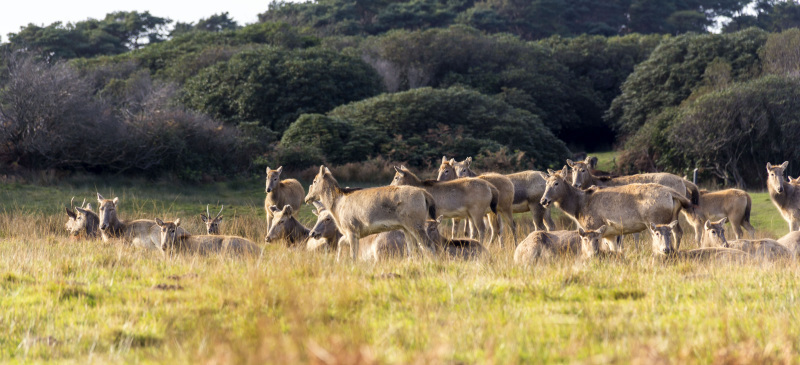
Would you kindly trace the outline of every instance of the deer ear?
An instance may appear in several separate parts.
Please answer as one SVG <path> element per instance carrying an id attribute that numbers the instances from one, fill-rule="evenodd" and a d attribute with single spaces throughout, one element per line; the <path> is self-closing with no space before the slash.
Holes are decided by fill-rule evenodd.
<path id="1" fill-rule="evenodd" d="M 453 165 L 456 163 L 455 159 L 453 158 L 452 157 L 449 161 L 450 164 Z"/>
<path id="2" fill-rule="evenodd" d="M 92 211 L 93 209 L 91 205 L 91 203 L 87 203 L 86 207 L 84 209 L 88 211 Z"/>
<path id="3" fill-rule="evenodd" d="M 396 166 L 393 166 L 397 173 L 403 174 L 402 173 L 401 168 L 395 165 Z"/>
<path id="4" fill-rule="evenodd" d="M 224 216 L 220 215 L 222 216 L 218 216 L 220 217 L 215 218 L 215 221 L 221 222 L 222 221 Z"/>
<path id="5" fill-rule="evenodd" d="M 332 173 L 326 166 L 325 169 L 325 173 L 327 174 L 331 174 L 332 176 Z"/>
<path id="6" fill-rule="evenodd" d="M 279 176 L 282 172 L 283 167 L 281 166 L 276 170 L 277 174 L 279 174 Z"/>
<path id="7" fill-rule="evenodd" d="M 177 226 L 175 227 L 180 226 L 181 221 L 179 217 L 178 219 L 176 219 L 174 223 Z"/>
<path id="8" fill-rule="evenodd" d="M 604 234 L 608 228 L 608 226 L 606 225 L 604 225 L 602 226 L 595 231 L 601 235 L 601 236 L 604 235 Z"/>
<path id="9" fill-rule="evenodd" d="M 200 216 L 201 216 L 201 220 L 205 223 L 209 222 L 208 221 L 208 217 L 204 214 L 201 213 Z"/>
<path id="10" fill-rule="evenodd" d="M 439 216 L 438 216 L 436 220 L 437 224 L 441 223 L 444 217 L 445 216 L 441 215 Z"/>
<path id="11" fill-rule="evenodd" d="M 551 169 L 548 169 L 547 171 L 548 175 L 552 175 L 555 174 L 555 171 Z"/>
<path id="12" fill-rule="evenodd" d="M 569 172 L 569 170 L 567 166 L 564 166 L 562 169 L 561 174 L 562 172 L 562 177 L 566 177 Z"/>
<path id="13" fill-rule="evenodd" d="M 445 157 L 447 156 L 443 156 L 442 158 L 442 162 L 443 164 L 448 162 L 447 158 Z"/>
<path id="14" fill-rule="evenodd" d="M 707 230 L 711 229 L 711 224 L 710 220 L 706 220 L 704 224 L 704 228 Z"/>
<path id="15" fill-rule="evenodd" d="M 586 235 L 586 231 L 582 228 L 579 227 L 578 232 L 581 237 L 585 237 Z"/>
<path id="16" fill-rule="evenodd" d="M 597 165 L 598 161 L 598 158 L 595 156 L 587 156 L 585 161 L 590 167 L 594 169 Z"/>
<path id="17" fill-rule="evenodd" d="M 657 228 L 655 224 L 651 222 L 650 222 L 648 227 L 652 233 L 653 232 L 657 229 L 655 228 Z"/>
<path id="18" fill-rule="evenodd" d="M 79 207 L 75 207 L 75 209 L 78 213 L 79 212 L 83 214 L 85 214 L 88 212 L 84 209 Z"/>
<path id="19" fill-rule="evenodd" d="M 113 200 L 113 202 L 115 206 L 118 205 L 119 198 L 117 197 L 116 196 Z"/>
<path id="20" fill-rule="evenodd" d="M 271 171 L 269 166 L 267 166 L 266 169 L 266 173 L 269 174 L 270 172 Z"/>
<path id="21" fill-rule="evenodd" d="M 572 168 L 574 168 L 574 163 L 571 159 L 567 159 L 566 161 L 568 166 Z"/>
<path id="22" fill-rule="evenodd" d="M 98 202 L 102 203 L 105 200 L 103 196 L 98 192 L 97 195 Z"/>
<path id="23" fill-rule="evenodd" d="M 780 165 L 781 169 L 784 170 L 788 167 L 789 161 L 786 161 Z"/>
<path id="24" fill-rule="evenodd" d="M 269 207 L 270 211 L 275 212 L 277 212 L 281 210 L 275 205 L 273 205 Z"/>
<path id="25" fill-rule="evenodd" d="M 286 215 L 292 215 L 293 213 L 293 208 L 289 205 L 285 205 L 283 209 L 283 213 Z"/>
<path id="26" fill-rule="evenodd" d="M 73 212 L 67 207 L 65 207 L 66 212 L 68 216 L 72 218 L 76 218 L 76 214 Z"/>
<path id="27" fill-rule="evenodd" d="M 465 162 L 468 166 L 471 165 L 472 159 L 471 155 L 469 158 L 468 156 L 465 160 Z"/>
<path id="28" fill-rule="evenodd" d="M 324 174 L 326 169 L 324 165 L 320 165 L 319 172 L 319 174 Z"/>
<path id="29" fill-rule="evenodd" d="M 158 226 L 163 226 L 164 224 L 164 222 L 159 218 L 155 218 L 155 221 Z"/>
<path id="30" fill-rule="evenodd" d="M 720 225 L 724 225 L 727 221 L 727 217 L 723 217 L 723 218 L 716 222 L 714 223 Z"/>
<path id="31" fill-rule="evenodd" d="M 674 220 L 676 221 L 671 222 L 669 225 L 671 229 L 674 229 L 678 224 L 679 223 L 678 220 Z"/>

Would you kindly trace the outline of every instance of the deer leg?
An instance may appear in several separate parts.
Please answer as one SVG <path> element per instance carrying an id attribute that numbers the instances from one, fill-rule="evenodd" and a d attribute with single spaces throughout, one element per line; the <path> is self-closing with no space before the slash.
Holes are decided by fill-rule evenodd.
<path id="1" fill-rule="evenodd" d="M 270 229 L 271 231 L 272 220 L 272 216 L 269 211 L 267 214 L 266 220 L 267 222 L 267 234 L 268 236 Z M 265 237 L 266 239 L 266 236 Z"/>
<path id="2" fill-rule="evenodd" d="M 513 213 L 510 209 L 503 212 L 503 231 L 508 230 L 511 232 L 511 236 L 515 246 L 517 245 L 516 226 L 513 217 Z"/>
<path id="3" fill-rule="evenodd" d="M 743 236 L 743 231 L 741 225 L 737 223 L 734 223 L 734 221 L 731 221 L 731 225 L 733 229 L 737 240 L 745 238 Z"/>
<path id="4" fill-rule="evenodd" d="M 545 208 L 537 202 L 529 202 L 528 207 L 532 215 L 533 219 L 534 230 L 537 231 L 543 230 L 547 230 L 544 223 L 544 216 Z"/>
<path id="5" fill-rule="evenodd" d="M 675 240 L 675 251 L 679 251 L 681 242 L 683 235 L 683 231 L 679 223 L 673 228 L 673 233 Z"/>
<path id="6" fill-rule="evenodd" d="M 346 235 L 343 235 L 339 240 L 337 246 L 337 251 L 336 258 L 337 262 L 340 262 L 341 252 L 342 248 L 344 244 L 350 244 Z"/>
<path id="7" fill-rule="evenodd" d="M 543 212 L 544 219 L 544 223 L 548 231 L 551 231 L 556 230 L 556 226 L 551 216 L 551 207 L 548 206 L 548 207 L 544 209 L 544 214 Z"/>
<path id="8" fill-rule="evenodd" d="M 492 243 L 496 240 L 500 241 L 500 244 L 502 244 L 500 237 L 501 232 L 500 223 L 500 218 L 498 214 L 491 213 L 484 217 L 488 218 L 489 225 L 491 229 L 490 240 L 489 242 Z"/>
<path id="9" fill-rule="evenodd" d="M 359 250 L 359 238 L 356 234 L 352 233 L 349 234 L 350 251 L 350 255 L 354 263 L 357 259 L 357 257 Z"/>
<path id="10" fill-rule="evenodd" d="M 755 238 L 755 228 L 747 221 L 743 221 L 743 224 L 745 228 L 749 234 L 751 239 L 754 238 Z"/>

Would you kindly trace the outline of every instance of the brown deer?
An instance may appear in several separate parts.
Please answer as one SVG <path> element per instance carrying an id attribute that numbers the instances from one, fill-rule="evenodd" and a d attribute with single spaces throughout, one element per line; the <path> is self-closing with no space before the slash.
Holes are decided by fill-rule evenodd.
<path id="1" fill-rule="evenodd" d="M 696 185 L 676 175 L 665 173 L 649 173 L 626 176 L 613 177 L 607 176 L 594 176 L 591 172 L 591 156 L 584 161 L 573 162 L 572 160 L 566 160 L 572 171 L 572 184 L 576 187 L 584 189 L 588 188 L 593 185 L 600 187 L 609 187 L 620 186 L 635 183 L 654 183 L 669 187 L 682 194 L 691 200 L 692 204 L 699 204 L 699 191 Z"/>
<path id="2" fill-rule="evenodd" d="M 512 209 L 513 213 L 519 213 L 530 211 L 532 215 L 535 230 L 554 230 L 555 226 L 550 213 L 550 209 L 542 206 L 539 202 L 544 192 L 546 178 L 543 172 L 533 170 L 504 175 L 510 179 L 514 187 L 514 197 L 512 203 Z M 443 155 L 443 159 L 439 169 L 438 180 L 447 180 L 457 176 L 457 172 L 454 166 L 456 162 L 454 159 L 448 160 Z"/>
<path id="3" fill-rule="evenodd" d="M 682 210 L 688 223 L 695 229 L 695 239 L 697 243 L 701 241 L 705 221 L 710 220 L 716 220 L 727 217 L 732 226 L 737 239 L 744 239 L 742 228 L 743 226 L 753 239 L 756 230 L 750 223 L 751 205 L 752 205 L 751 198 L 747 192 L 739 189 L 727 189 L 722 191 L 710 192 L 703 190 L 700 191 L 699 204 Z"/>
<path id="4" fill-rule="evenodd" d="M 207 204 L 207 210 L 206 214 L 200 214 L 201 220 L 205 223 L 206 227 L 207 234 L 212 235 L 216 235 L 220 234 L 220 226 L 223 216 L 221 215 L 224 208 L 223 204 L 218 214 L 212 219 L 209 211 L 209 207 Z"/>
<path id="5" fill-rule="evenodd" d="M 773 203 L 789 225 L 789 231 L 791 232 L 800 230 L 800 188 L 796 185 L 787 183 L 784 178 L 784 172 L 790 162 L 786 161 L 783 164 L 775 166 L 768 162 L 766 166 L 768 175 L 767 182 L 768 192 Z"/>
<path id="6" fill-rule="evenodd" d="M 442 236 L 439 231 L 438 227 L 444 216 L 439 216 L 436 220 L 430 219 L 426 221 L 426 234 L 443 254 L 452 259 L 461 259 L 465 260 L 476 259 L 489 254 L 488 252 L 478 241 L 471 239 L 449 239 Z"/>
<path id="7" fill-rule="evenodd" d="M 517 242 L 516 235 L 516 227 L 513 218 L 513 207 L 515 192 L 515 186 L 511 179 L 506 176 L 495 173 L 487 173 L 479 175 L 470 169 L 472 157 L 468 157 L 463 161 L 457 162 L 453 159 L 449 160 L 443 155 L 437 178 L 438 181 L 449 181 L 457 178 L 472 177 L 484 180 L 496 187 L 499 193 L 497 208 L 498 215 L 492 216 L 489 219 L 494 219 L 501 218 L 503 224 L 501 230 L 506 232 L 510 231 L 513 242 Z"/>
<path id="8" fill-rule="evenodd" d="M 205 255 L 215 253 L 225 253 L 238 254 L 257 255 L 261 253 L 261 249 L 251 241 L 245 238 L 236 236 L 206 235 L 200 235 L 196 236 L 192 235 L 180 227 L 180 219 L 177 219 L 173 222 L 165 222 L 158 218 L 154 219 L 159 228 L 160 248 L 164 253 L 174 252 Z"/>
<path id="9" fill-rule="evenodd" d="M 143 248 L 152 249 L 160 249 L 160 231 L 155 221 L 142 219 L 131 221 L 120 221 L 117 214 L 118 196 L 112 200 L 103 198 L 101 194 L 97 192 L 97 197 L 99 204 L 98 224 L 104 242 L 108 242 L 112 238 L 122 239 L 124 243 Z"/>
<path id="10" fill-rule="evenodd" d="M 690 206 L 691 202 L 682 194 L 662 185 L 656 184 L 632 184 L 609 188 L 581 190 L 566 181 L 563 177 L 567 172 L 566 167 L 559 172 L 549 171 L 546 189 L 540 203 L 546 207 L 553 203 L 585 230 L 595 230 L 612 221 L 619 225 L 608 226 L 604 233 L 606 239 L 623 234 L 640 232 L 647 229 L 649 223 L 665 224 L 676 220 L 681 209 Z M 678 248 L 682 232 L 677 225 L 675 232 Z M 616 243 L 609 241 L 609 248 L 613 251 L 621 250 Z"/>
<path id="11" fill-rule="evenodd" d="M 282 207 L 286 205 L 290 205 L 295 213 L 299 211 L 303 201 L 304 191 L 301 184 L 295 179 L 289 179 L 281 180 L 280 177 L 283 170 L 282 165 L 278 169 L 272 170 L 268 167 L 266 169 L 266 188 L 265 186 L 266 196 L 264 206 L 267 219 L 267 232 L 271 229 L 273 218 L 273 213 L 269 207 L 274 206 Z"/>
<path id="12" fill-rule="evenodd" d="M 724 225 L 727 218 L 723 218 L 717 222 L 706 221 L 704 225 L 704 234 L 701 243 L 701 247 L 718 247 L 731 248 L 741 250 L 755 257 L 771 260 L 783 258 L 791 258 L 793 255 L 790 249 L 771 239 L 745 240 L 727 241 L 725 237 Z"/>
<path id="13" fill-rule="evenodd" d="M 301 224 L 295 217 L 294 210 L 290 205 L 286 205 L 281 209 L 274 205 L 269 208 L 273 215 L 273 220 L 272 225 L 265 239 L 268 244 L 279 240 L 283 240 L 287 242 L 288 247 L 292 248 L 297 247 L 305 247 L 310 235 L 310 230 Z"/>
<path id="14" fill-rule="evenodd" d="M 517 264 L 530 264 L 541 259 L 552 259 L 556 257 L 580 257 L 578 256 L 590 257 L 594 256 L 600 252 L 600 242 L 606 229 L 605 225 L 596 230 L 587 232 L 582 229 L 574 231 L 535 231 L 529 234 L 517 247 L 514 254 L 514 262 Z M 582 237 L 589 237 L 586 241 L 586 248 L 582 242 Z"/>
<path id="15" fill-rule="evenodd" d="M 74 207 L 74 196 L 70 203 L 72 209 L 64 207 L 68 216 L 68 222 L 64 225 L 72 237 L 77 237 L 82 234 L 88 238 L 98 238 L 99 217 L 92 210 L 91 204 L 84 201 L 80 207 Z"/>
<path id="16" fill-rule="evenodd" d="M 498 189 L 488 182 L 484 180 L 473 178 L 464 178 L 448 181 L 422 180 L 405 167 L 395 167 L 396 173 L 390 186 L 411 186 L 423 189 L 433 196 L 438 213 L 448 218 L 468 218 L 477 230 L 477 236 L 480 241 L 484 240 L 485 230 L 483 216 L 489 212 L 496 213 L 499 194 Z M 489 241 L 493 242 L 495 229 Z"/>
<path id="17" fill-rule="evenodd" d="M 425 234 L 425 222 L 427 217 L 436 218 L 436 206 L 433 196 L 422 189 L 409 186 L 389 186 L 347 191 L 341 188 L 335 178 L 325 166 L 320 166 L 320 170 L 314 179 L 305 198 L 306 202 L 320 201 L 333 216 L 338 229 L 343 235 L 339 242 L 337 250 L 337 259 L 339 258 L 343 244 L 350 244 L 350 257 L 355 261 L 359 250 L 359 239 L 368 235 L 393 230 L 401 229 L 416 245 L 410 243 L 405 246 L 409 255 L 412 247 L 418 247 L 428 255 L 435 254 L 435 248 Z"/>

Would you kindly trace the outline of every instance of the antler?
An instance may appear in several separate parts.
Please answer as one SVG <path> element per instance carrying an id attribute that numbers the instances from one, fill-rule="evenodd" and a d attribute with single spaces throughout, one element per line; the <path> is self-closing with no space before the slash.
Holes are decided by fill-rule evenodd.
<path id="1" fill-rule="evenodd" d="M 209 206 L 207 203 L 207 210 L 206 217 L 210 217 Z"/>
<path id="2" fill-rule="evenodd" d="M 70 209 L 74 211 L 75 210 L 74 207 L 74 195 L 71 199 L 70 204 Z"/>
<path id="3" fill-rule="evenodd" d="M 84 198 L 82 203 L 80 207 L 82 208 L 80 209 L 86 209 L 85 207 L 86 203 L 86 199 Z"/>
<path id="4" fill-rule="evenodd" d="M 218 214 L 216 215 L 215 219 L 220 217 L 221 214 L 224 208 L 224 205 L 222 205 L 220 210 Z"/>

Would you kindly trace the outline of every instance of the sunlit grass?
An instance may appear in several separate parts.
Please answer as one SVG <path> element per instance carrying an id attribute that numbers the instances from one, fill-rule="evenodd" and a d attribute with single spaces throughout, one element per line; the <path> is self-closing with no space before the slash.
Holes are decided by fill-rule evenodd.
<path id="1" fill-rule="evenodd" d="M 0 185 L 0 358 L 13 361 L 158 362 L 288 363 L 318 361 L 407 363 L 412 362 L 494 362 L 498 363 L 671 361 L 681 363 L 798 361 L 800 322 L 795 315 L 800 274 L 795 262 L 728 264 L 715 265 L 695 262 L 664 263 L 651 257 L 645 243 L 638 247 L 627 241 L 626 260 L 579 263 L 564 259 L 525 268 L 512 265 L 512 248 L 491 247 L 492 259 L 476 262 L 397 260 L 377 264 L 337 262 L 332 255 L 290 251 L 278 245 L 267 246 L 262 257 L 248 258 L 178 256 L 165 259 L 159 254 L 96 241 L 75 241 L 65 237 L 63 207 L 72 196 L 93 201 L 95 186 L 42 187 L 26 185 Z M 243 235 L 262 245 L 264 233 L 263 186 L 255 186 L 221 184 L 199 188 L 144 185 L 119 188 L 97 187 L 105 197 L 119 196 L 121 218 L 181 217 L 189 231 L 201 231 L 199 216 L 207 204 L 226 204 L 223 233 Z M 769 201 L 753 193 L 753 223 L 762 235 L 776 237 L 785 232 L 785 224 Z M 520 240 L 529 232 L 529 214 L 517 215 Z M 301 209 L 301 220 L 307 224 L 314 220 L 308 207 Z M 766 223 L 776 221 L 774 230 Z"/>

